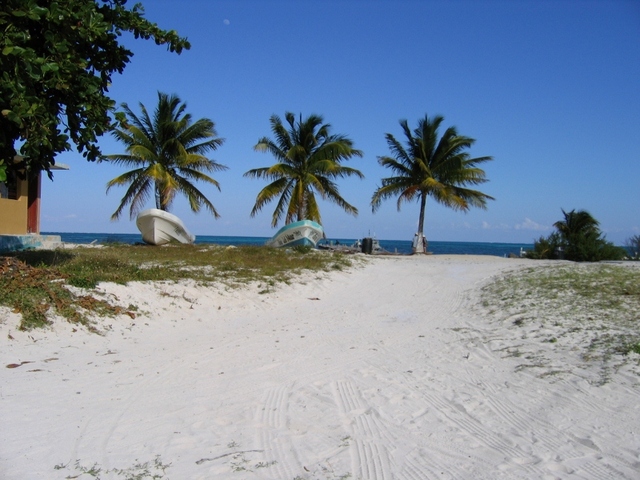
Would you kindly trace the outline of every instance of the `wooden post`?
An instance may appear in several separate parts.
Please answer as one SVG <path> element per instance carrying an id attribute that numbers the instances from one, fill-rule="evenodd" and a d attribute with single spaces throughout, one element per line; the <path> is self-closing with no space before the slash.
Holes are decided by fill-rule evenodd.
<path id="1" fill-rule="evenodd" d="M 28 195 L 27 218 L 27 233 L 32 234 L 40 234 L 40 209 L 41 187 L 41 176 L 39 172 L 38 174 L 29 177 L 28 182 Z"/>

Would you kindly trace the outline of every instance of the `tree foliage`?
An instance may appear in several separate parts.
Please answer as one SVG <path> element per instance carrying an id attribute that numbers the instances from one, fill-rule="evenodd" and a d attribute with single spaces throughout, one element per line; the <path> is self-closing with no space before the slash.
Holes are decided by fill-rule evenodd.
<path id="1" fill-rule="evenodd" d="M 136 38 L 153 39 L 157 45 L 166 44 L 170 51 L 179 53 L 191 44 L 172 30 L 163 30 L 143 17 L 144 11 L 139 3 L 128 9 L 125 0 L 3 0 L 0 7 L 0 158 L 7 166 L 33 172 L 47 170 L 55 164 L 55 157 L 58 153 L 70 150 L 73 143 L 79 152 L 90 161 L 100 158 L 101 152 L 96 144 L 97 138 L 114 127 L 115 119 L 124 117 L 115 114 L 115 102 L 107 95 L 113 73 L 121 73 L 134 54 L 118 42 L 120 38 L 127 31 Z M 20 146 L 20 154 L 25 157 L 24 164 L 13 166 L 13 159 L 16 154 L 16 146 Z"/>
<path id="2" fill-rule="evenodd" d="M 630 257 L 635 260 L 640 260 L 640 235 L 635 235 L 630 237 L 626 240 L 625 244 L 629 253 Z"/>
<path id="3" fill-rule="evenodd" d="M 622 259 L 625 255 L 625 251 L 606 240 L 599 228 L 599 222 L 588 212 L 583 210 L 577 211 L 575 209 L 568 212 L 562 211 L 564 218 L 554 223 L 556 231 L 551 233 L 547 238 L 543 236 L 534 242 L 534 249 L 526 254 L 527 258 L 548 259 L 564 259 L 581 262 L 585 261 L 589 262 Z"/>
<path id="4" fill-rule="evenodd" d="M 357 215 L 357 208 L 348 203 L 340 194 L 334 179 L 351 176 L 364 177 L 359 170 L 345 166 L 341 163 L 355 156 L 362 157 L 362 151 L 353 148 L 353 142 L 343 135 L 330 134 L 330 124 L 324 124 L 322 116 L 312 115 L 303 120 L 301 115 L 297 122 L 293 113 L 286 111 L 285 118 L 288 128 L 276 114 L 271 117 L 270 122 L 275 141 L 265 137 L 261 138 L 255 146 L 254 150 L 271 153 L 278 162 L 272 166 L 249 170 L 243 176 L 273 180 L 270 184 L 263 188 L 258 195 L 250 216 L 256 215 L 267 203 L 279 198 L 272 218 L 272 227 L 276 226 L 284 214 L 286 224 L 299 220 L 310 219 L 321 224 L 321 216 L 315 194 L 336 204 L 349 213 Z"/>
<path id="5" fill-rule="evenodd" d="M 399 121 L 406 139 L 406 147 L 391 134 L 386 133 L 386 140 L 392 155 L 378 157 L 378 162 L 393 172 L 393 176 L 382 179 L 382 185 L 374 192 L 371 203 L 374 212 L 378 209 L 382 201 L 388 198 L 398 196 L 397 207 L 399 211 L 402 203 L 416 200 L 420 202 L 418 233 L 422 236 L 427 196 L 431 196 L 435 201 L 455 210 L 467 211 L 472 207 L 486 208 L 487 200 L 493 200 L 493 197 L 468 187 L 487 182 L 484 172 L 478 165 L 493 159 L 488 156 L 472 158 L 466 150 L 475 143 L 475 139 L 458 134 L 455 127 L 450 127 L 439 137 L 439 127 L 445 119 L 441 116 L 430 117 L 426 116 L 419 120 L 417 128 L 411 131 L 406 120 Z"/>
<path id="6" fill-rule="evenodd" d="M 187 197 L 192 211 L 198 212 L 203 204 L 216 218 L 220 216 L 214 206 L 191 181 L 204 181 L 220 189 L 218 182 L 201 171 L 219 171 L 228 168 L 205 156 L 210 151 L 216 150 L 225 141 L 218 137 L 213 120 L 203 118 L 193 122 L 190 114 L 186 113 L 186 105 L 176 96 L 158 92 L 158 104 L 152 118 L 143 104 L 139 104 L 142 112 L 139 117 L 124 103 L 123 108 L 128 118 L 127 128 L 113 130 L 113 136 L 126 146 L 126 154 L 106 155 L 105 159 L 115 164 L 135 168 L 107 182 L 107 193 L 113 186 L 130 185 L 118 208 L 112 216 L 113 221 L 118 218 L 128 204 L 131 219 L 141 210 L 149 196 L 153 193 L 157 209 L 168 211 L 177 193 L 182 193 Z"/>

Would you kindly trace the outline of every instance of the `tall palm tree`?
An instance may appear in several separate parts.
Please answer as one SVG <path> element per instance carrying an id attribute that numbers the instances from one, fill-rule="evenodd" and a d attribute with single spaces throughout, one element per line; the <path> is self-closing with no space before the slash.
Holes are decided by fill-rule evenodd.
<path id="1" fill-rule="evenodd" d="M 277 115 L 271 116 L 270 122 L 275 141 L 265 137 L 261 138 L 255 146 L 254 150 L 271 153 L 276 159 L 277 163 L 269 167 L 258 168 L 247 171 L 244 176 L 272 180 L 257 196 L 251 215 L 253 217 L 268 203 L 278 198 L 277 205 L 272 217 L 272 227 L 276 226 L 284 214 L 285 224 L 305 219 L 311 220 L 321 223 L 321 217 L 315 194 L 336 204 L 350 214 L 357 215 L 357 208 L 348 203 L 339 193 L 335 179 L 350 176 L 365 177 L 359 170 L 342 165 L 342 162 L 354 156 L 362 157 L 362 151 L 353 148 L 353 142 L 342 135 L 330 135 L 330 124 L 323 124 L 322 116 L 312 115 L 303 120 L 301 114 L 297 123 L 293 113 L 285 112 L 286 127 Z"/>
<path id="2" fill-rule="evenodd" d="M 486 182 L 485 172 L 476 166 L 493 158 L 488 156 L 473 158 L 465 151 L 476 141 L 471 138 L 459 135 L 455 127 L 449 127 L 439 139 L 438 130 L 444 119 L 441 115 L 429 118 L 426 114 L 424 119 L 420 119 L 417 128 L 411 132 L 406 120 L 399 121 L 406 138 L 406 149 L 392 134 L 386 133 L 386 139 L 392 156 L 378 156 L 379 164 L 390 169 L 394 176 L 381 179 L 382 184 L 373 194 L 371 204 L 374 212 L 378 209 L 382 201 L 390 197 L 397 196 L 397 207 L 399 211 L 403 202 L 418 200 L 420 204 L 418 231 L 414 240 L 414 250 L 418 252 L 426 252 L 426 240 L 424 240 L 424 222 L 427 196 L 432 196 L 435 201 L 455 210 L 467 211 L 472 207 L 486 208 L 486 202 L 494 198 L 479 191 L 467 188 L 471 185 L 476 185 Z"/>
<path id="3" fill-rule="evenodd" d="M 203 204 L 218 219 L 219 214 L 213 205 L 192 181 L 203 181 L 213 185 L 220 190 L 219 182 L 202 172 L 220 171 L 228 168 L 205 156 L 210 151 L 215 150 L 225 141 L 217 136 L 214 122 L 206 117 L 193 122 L 190 114 L 185 113 L 186 105 L 175 95 L 168 95 L 158 91 L 158 103 L 152 119 L 144 105 L 140 103 L 142 113 L 139 118 L 125 103 L 123 108 L 128 118 L 128 125 L 123 129 L 116 129 L 112 134 L 126 146 L 126 153 L 104 156 L 105 159 L 115 164 L 135 168 L 107 182 L 107 193 L 113 186 L 129 185 L 127 190 L 118 208 L 112 216 L 112 220 L 118 219 L 126 206 L 130 204 L 129 214 L 132 219 L 142 208 L 152 192 L 155 198 L 156 208 L 167 211 L 170 207 L 177 193 L 182 193 L 187 197 L 192 211 L 198 212 Z"/>

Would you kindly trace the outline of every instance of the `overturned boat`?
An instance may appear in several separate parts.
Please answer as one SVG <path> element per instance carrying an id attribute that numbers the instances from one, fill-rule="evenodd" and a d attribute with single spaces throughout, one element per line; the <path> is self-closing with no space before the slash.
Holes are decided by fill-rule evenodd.
<path id="1" fill-rule="evenodd" d="M 324 237 L 324 231 L 322 225 L 310 220 L 303 220 L 283 226 L 270 240 L 266 241 L 266 246 L 279 247 L 308 246 L 315 248 L 317 243 Z"/>
<path id="2" fill-rule="evenodd" d="M 148 209 L 141 212 L 137 217 L 136 224 L 142 235 L 144 242 L 153 245 L 163 245 L 173 241 L 188 244 L 195 242 L 195 236 L 188 231 L 181 220 L 176 216 L 160 209 Z"/>

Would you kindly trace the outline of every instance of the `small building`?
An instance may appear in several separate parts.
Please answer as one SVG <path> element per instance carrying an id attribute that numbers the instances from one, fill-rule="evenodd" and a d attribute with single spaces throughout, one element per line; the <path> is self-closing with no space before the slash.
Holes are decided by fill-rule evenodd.
<path id="1" fill-rule="evenodd" d="M 17 175 L 9 173 L 6 182 L 0 182 L 0 251 L 15 250 L 22 250 L 28 248 L 41 248 L 52 243 L 60 243 L 60 236 L 40 236 L 40 227 L 41 183 L 41 173 L 31 179 L 21 179 Z M 51 170 L 68 170 L 69 166 L 62 164 L 56 164 Z M 17 162 L 23 158 L 17 156 L 13 159 Z"/>

